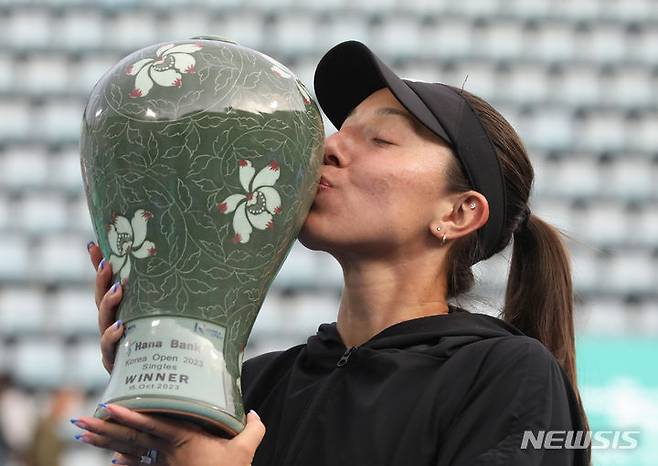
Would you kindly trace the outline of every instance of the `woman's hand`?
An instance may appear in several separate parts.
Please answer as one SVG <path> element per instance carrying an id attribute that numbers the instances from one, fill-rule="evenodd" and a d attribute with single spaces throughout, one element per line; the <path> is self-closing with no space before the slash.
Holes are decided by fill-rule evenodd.
<path id="1" fill-rule="evenodd" d="M 146 415 L 115 404 L 108 404 L 105 408 L 110 415 L 112 422 L 90 417 L 82 417 L 71 421 L 88 432 L 76 437 L 84 442 L 98 447 L 115 451 L 113 463 L 134 466 L 139 466 L 141 457 L 147 455 L 148 450 L 158 450 L 156 466 L 247 466 L 251 464 L 256 450 L 263 438 L 266 430 L 258 415 L 252 411 L 247 415 L 247 425 L 243 431 L 230 440 L 210 435 L 197 425 L 183 421 L 173 421 L 151 415 Z"/>
<path id="2" fill-rule="evenodd" d="M 116 345 L 123 334 L 124 329 L 121 322 L 115 322 L 116 318 L 116 311 L 122 297 L 122 288 L 119 282 L 111 286 L 112 273 L 111 264 L 104 260 L 100 249 L 95 243 L 91 242 L 88 245 L 88 250 L 92 263 L 96 271 L 95 292 L 95 300 L 98 311 L 98 324 L 101 337 L 102 364 L 108 373 L 112 372 L 115 356 Z"/>

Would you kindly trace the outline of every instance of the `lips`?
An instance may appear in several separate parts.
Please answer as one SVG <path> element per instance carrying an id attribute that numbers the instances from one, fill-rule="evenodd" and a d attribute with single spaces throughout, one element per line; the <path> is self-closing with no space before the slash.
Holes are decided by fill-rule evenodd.
<path id="1" fill-rule="evenodd" d="M 328 187 L 332 187 L 332 184 L 323 176 L 322 176 L 319 181 L 319 184 Z"/>

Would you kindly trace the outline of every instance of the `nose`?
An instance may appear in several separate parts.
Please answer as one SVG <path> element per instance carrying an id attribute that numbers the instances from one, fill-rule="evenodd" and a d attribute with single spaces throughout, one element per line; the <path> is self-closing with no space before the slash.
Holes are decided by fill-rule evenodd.
<path id="1" fill-rule="evenodd" d="M 346 161 L 344 145 L 342 141 L 340 132 L 336 132 L 325 139 L 323 161 L 325 165 L 333 165 L 339 167 L 344 166 Z"/>

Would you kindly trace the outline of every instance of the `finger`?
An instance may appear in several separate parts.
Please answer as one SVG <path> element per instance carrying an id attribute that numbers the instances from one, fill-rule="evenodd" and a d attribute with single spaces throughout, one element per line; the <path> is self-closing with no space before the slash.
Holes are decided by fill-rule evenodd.
<path id="1" fill-rule="evenodd" d="M 141 456 L 139 457 L 131 455 L 124 454 L 117 452 L 115 452 L 112 458 L 112 464 L 118 465 L 131 466 L 139 466 L 141 462 Z"/>
<path id="2" fill-rule="evenodd" d="M 116 312 L 122 297 L 122 288 L 121 284 L 117 282 L 108 289 L 101 299 L 99 307 L 98 319 L 99 331 L 101 335 L 116 321 Z"/>
<path id="3" fill-rule="evenodd" d="M 148 449 L 139 447 L 121 440 L 102 434 L 98 434 L 91 432 L 86 432 L 75 437 L 75 438 L 84 443 L 108 450 L 113 451 L 130 456 L 136 456 L 143 455 Z"/>
<path id="4" fill-rule="evenodd" d="M 97 446 L 119 452 L 128 455 L 140 457 L 150 449 L 164 450 L 169 448 L 169 443 L 161 439 L 144 432 L 110 421 L 106 421 L 91 417 L 82 417 L 76 420 L 75 425 L 86 430 L 82 435 L 86 439 L 86 443 L 92 443 Z"/>
<path id="5" fill-rule="evenodd" d="M 108 404 L 105 409 L 108 411 L 114 421 L 162 439 L 166 439 L 168 442 L 175 443 L 179 438 L 184 433 L 176 422 L 167 420 L 151 415 L 143 414 L 121 406 L 116 404 Z"/>
<path id="6" fill-rule="evenodd" d="M 99 263 L 103 257 L 102 251 L 99 246 L 92 241 L 90 241 L 87 246 L 88 251 L 94 270 L 97 270 Z"/>
<path id="7" fill-rule="evenodd" d="M 123 322 L 120 320 L 114 323 L 106 329 L 101 338 L 102 363 L 108 373 L 112 372 L 114 362 L 116 354 L 116 345 L 123 334 L 124 330 Z"/>
<path id="8" fill-rule="evenodd" d="M 95 300 L 97 308 L 100 309 L 100 304 L 102 299 L 107 292 L 110 287 L 112 278 L 112 268 L 111 263 L 102 258 L 101 259 L 97 267 L 96 277 L 95 282 Z"/>
<path id="9" fill-rule="evenodd" d="M 247 423 L 244 429 L 229 442 L 233 446 L 237 446 L 243 450 L 248 456 L 250 460 L 252 459 L 258 446 L 261 442 L 265 434 L 266 430 L 265 426 L 256 412 L 252 410 L 247 414 Z"/>

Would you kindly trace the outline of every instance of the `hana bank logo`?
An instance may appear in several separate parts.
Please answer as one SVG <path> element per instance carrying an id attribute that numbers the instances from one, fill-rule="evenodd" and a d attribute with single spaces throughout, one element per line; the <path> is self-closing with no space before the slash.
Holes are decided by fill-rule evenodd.
<path id="1" fill-rule="evenodd" d="M 591 446 L 592 449 L 633 449 L 637 448 L 640 431 L 571 431 L 549 430 L 530 431 L 525 430 L 521 444 L 521 449 L 526 449 L 530 448 L 539 449 L 585 449 Z"/>

